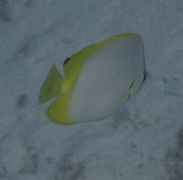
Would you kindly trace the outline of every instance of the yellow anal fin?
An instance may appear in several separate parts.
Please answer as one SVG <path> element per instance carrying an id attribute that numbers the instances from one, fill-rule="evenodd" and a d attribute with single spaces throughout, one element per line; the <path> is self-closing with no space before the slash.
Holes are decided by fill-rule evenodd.
<path id="1" fill-rule="evenodd" d="M 62 94 L 63 95 L 58 96 L 51 104 L 47 109 L 45 112 L 45 113 L 48 118 L 49 119 L 54 123 L 66 125 L 72 124 L 76 123 L 69 117 L 69 103 L 70 97 L 66 95 Z"/>
<path id="2" fill-rule="evenodd" d="M 53 65 L 44 83 L 41 88 L 39 99 L 39 104 L 42 104 L 54 97 L 60 94 L 61 92 L 62 84 L 64 79 L 61 75 L 57 69 L 55 65 Z"/>

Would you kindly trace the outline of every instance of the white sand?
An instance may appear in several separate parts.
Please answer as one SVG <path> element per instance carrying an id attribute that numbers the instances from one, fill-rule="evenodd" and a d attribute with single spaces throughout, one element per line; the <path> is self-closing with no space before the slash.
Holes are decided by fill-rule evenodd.
<path id="1" fill-rule="evenodd" d="M 173 1 L 169 0 L 163 1 L 156 0 L 152 1 L 138 0 L 125 1 L 121 0 L 60 0 L 0 0 L 0 7 L 0 180 L 133 180 L 183 180 L 183 174 L 183 45 L 183 0 Z M 126 32 L 134 32 L 139 34 L 144 38 L 146 61 L 146 67 L 152 76 L 138 94 L 121 108 L 119 112 L 104 121 L 66 126 L 53 124 L 44 116 L 44 111 L 50 102 L 42 106 L 38 105 L 39 90 L 53 63 L 62 71 L 62 63 L 69 56 L 86 46 L 117 34 Z"/>

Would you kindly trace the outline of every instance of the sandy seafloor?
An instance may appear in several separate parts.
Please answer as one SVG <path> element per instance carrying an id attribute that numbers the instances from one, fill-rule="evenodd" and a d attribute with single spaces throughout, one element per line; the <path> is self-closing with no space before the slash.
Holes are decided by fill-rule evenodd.
<path id="1" fill-rule="evenodd" d="M 152 1 L 138 0 L 76 0 L 0 0 L 0 180 L 183 180 L 183 174 L 183 53 L 183 0 L 156 0 Z M 42 106 L 38 105 L 38 100 L 40 88 L 54 62 L 62 73 L 62 62 L 68 57 L 89 44 L 95 43 L 111 36 L 126 32 L 134 32 L 140 34 L 143 38 L 145 46 L 146 67 L 151 76 L 138 94 L 124 105 L 111 117 L 103 121 L 66 126 L 54 124 L 47 119 L 44 112 L 50 102 Z"/>

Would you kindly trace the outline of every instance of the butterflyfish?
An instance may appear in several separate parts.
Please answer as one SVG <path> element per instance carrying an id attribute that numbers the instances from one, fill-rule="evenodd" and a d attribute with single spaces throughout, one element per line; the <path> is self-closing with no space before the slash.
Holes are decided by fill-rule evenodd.
<path id="1" fill-rule="evenodd" d="M 69 125 L 77 123 L 96 121 L 104 119 L 114 114 L 120 107 L 124 103 L 136 94 L 137 94 L 146 78 L 147 73 L 145 67 L 144 50 L 142 37 L 140 35 L 132 33 L 127 33 L 123 34 L 117 35 L 97 43 L 88 46 L 66 59 L 63 64 L 64 77 L 62 76 L 55 65 L 53 65 L 40 91 L 39 104 L 42 104 L 55 97 L 56 97 L 45 112 L 46 116 L 54 123 Z"/>

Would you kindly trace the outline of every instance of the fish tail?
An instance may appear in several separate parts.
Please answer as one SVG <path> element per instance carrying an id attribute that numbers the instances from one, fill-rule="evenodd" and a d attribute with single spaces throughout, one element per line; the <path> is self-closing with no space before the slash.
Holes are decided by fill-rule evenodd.
<path id="1" fill-rule="evenodd" d="M 62 86 L 64 79 L 59 72 L 55 65 L 53 65 L 44 83 L 41 88 L 39 99 L 39 104 L 42 104 L 46 102 L 54 97 L 58 95 L 62 92 Z"/>

